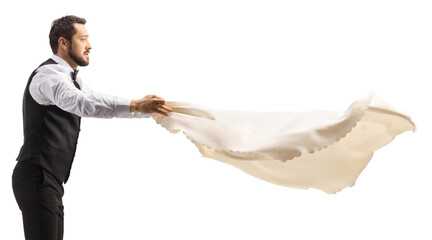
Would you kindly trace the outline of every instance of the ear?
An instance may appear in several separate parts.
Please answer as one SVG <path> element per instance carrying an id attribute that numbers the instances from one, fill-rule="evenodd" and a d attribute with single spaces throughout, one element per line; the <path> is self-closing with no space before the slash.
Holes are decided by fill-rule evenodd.
<path id="1" fill-rule="evenodd" d="M 68 40 L 67 41 L 64 37 L 60 37 L 58 40 L 58 47 L 62 49 L 67 51 L 69 48 L 69 44 L 70 44 Z"/>

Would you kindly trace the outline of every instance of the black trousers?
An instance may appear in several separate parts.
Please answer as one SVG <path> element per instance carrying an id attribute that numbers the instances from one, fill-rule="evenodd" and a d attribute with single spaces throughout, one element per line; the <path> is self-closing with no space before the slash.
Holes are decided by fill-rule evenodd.
<path id="1" fill-rule="evenodd" d="M 18 162 L 13 172 L 12 179 L 12 184 L 15 197 L 22 214 L 24 227 L 25 240 L 63 240 L 64 215 L 62 199 L 64 192 L 63 185 L 48 172 L 38 165 L 22 162 Z"/>

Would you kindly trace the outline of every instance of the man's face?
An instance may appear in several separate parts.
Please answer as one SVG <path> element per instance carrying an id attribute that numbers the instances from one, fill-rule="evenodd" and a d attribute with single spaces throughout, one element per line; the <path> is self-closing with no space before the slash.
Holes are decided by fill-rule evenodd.
<path id="1" fill-rule="evenodd" d="M 89 63 L 89 55 L 91 47 L 91 46 L 88 39 L 89 37 L 87 30 L 83 24 L 81 24 L 75 23 L 74 26 L 77 31 L 75 35 L 73 35 L 72 40 L 69 46 L 68 53 L 72 60 L 80 66 L 87 66 Z"/>

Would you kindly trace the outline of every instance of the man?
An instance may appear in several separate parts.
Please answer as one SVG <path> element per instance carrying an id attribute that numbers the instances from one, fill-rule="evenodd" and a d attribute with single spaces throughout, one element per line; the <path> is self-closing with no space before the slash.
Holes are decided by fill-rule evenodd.
<path id="1" fill-rule="evenodd" d="M 62 184 L 67 182 L 75 153 L 80 126 L 81 117 L 98 117 L 102 118 L 125 117 L 135 117 L 139 118 L 148 117 L 153 113 L 168 115 L 172 110 L 165 105 L 165 100 L 153 94 L 137 100 L 129 100 L 92 91 L 77 75 L 77 66 L 88 66 L 91 47 L 89 40 L 89 36 L 85 27 L 86 20 L 75 16 L 65 16 L 53 22 L 49 36 L 51 47 L 54 55 L 31 74 L 24 92 L 23 107 L 24 143 L 19 154 L 12 178 L 14 194 L 19 207 L 22 212 L 25 236 L 26 240 L 63 240 L 63 210 L 62 197 L 64 192 Z"/>

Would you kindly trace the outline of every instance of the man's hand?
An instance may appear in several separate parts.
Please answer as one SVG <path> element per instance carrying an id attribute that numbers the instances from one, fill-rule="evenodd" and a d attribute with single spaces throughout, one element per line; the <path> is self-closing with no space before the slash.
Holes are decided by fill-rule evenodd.
<path id="1" fill-rule="evenodd" d="M 130 106 L 130 112 L 152 113 L 158 113 L 167 116 L 173 110 L 165 105 L 165 100 L 162 98 L 158 96 L 154 95 L 149 95 L 137 100 L 132 100 Z"/>

